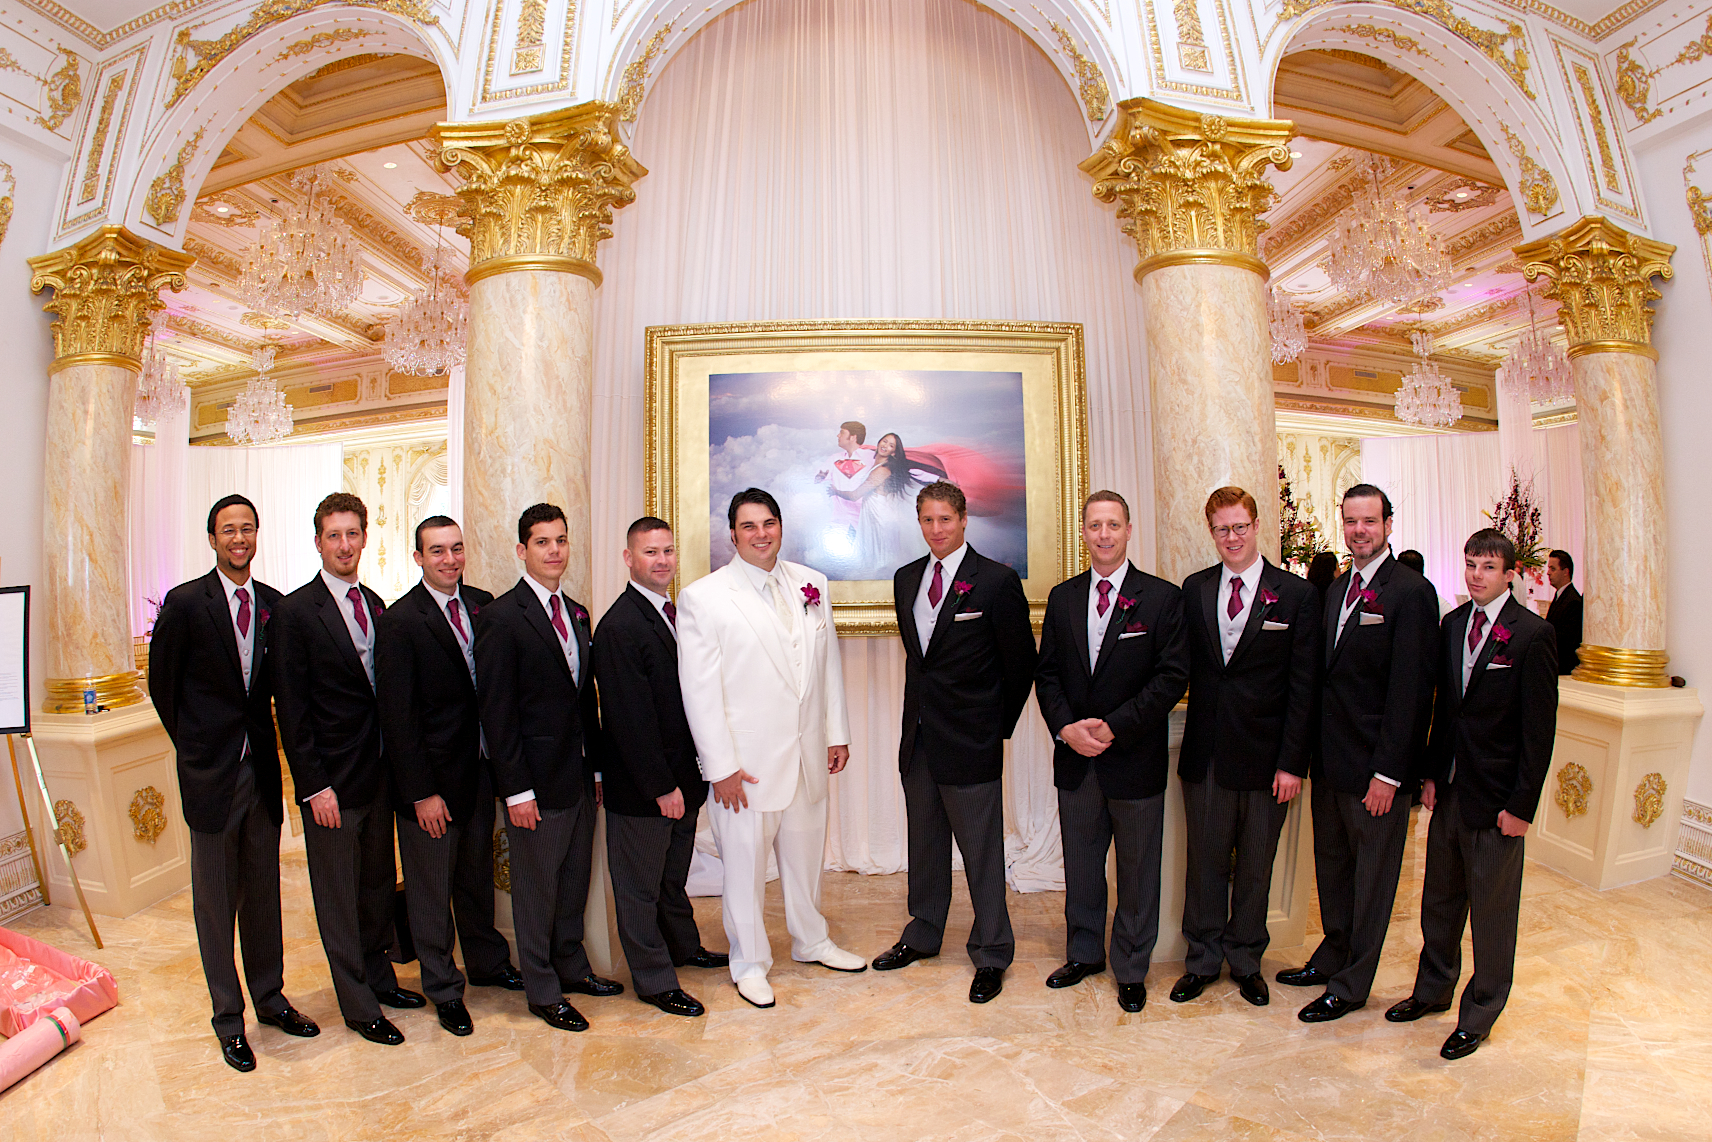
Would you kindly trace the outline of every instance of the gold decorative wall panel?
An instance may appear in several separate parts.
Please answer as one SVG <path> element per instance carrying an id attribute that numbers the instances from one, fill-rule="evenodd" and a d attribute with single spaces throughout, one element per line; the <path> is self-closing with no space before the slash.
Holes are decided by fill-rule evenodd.
<path id="1" fill-rule="evenodd" d="M 139 238 L 120 226 L 104 226 L 71 247 L 28 259 L 32 269 L 31 292 L 52 286 L 54 296 L 43 305 L 43 310 L 57 316 L 51 327 L 55 342 L 55 368 L 91 360 L 107 360 L 137 368 L 152 314 L 163 306 L 158 293 L 164 287 L 177 292 L 186 286 L 185 272 L 194 261 L 192 257 Z"/>
<path id="2" fill-rule="evenodd" d="M 481 86 L 471 108 L 472 112 L 487 104 L 551 94 L 572 95 L 580 4 L 575 0 L 541 6 L 542 26 L 537 36 L 530 9 L 538 0 L 492 0 L 492 20 L 487 32 Z M 513 75 L 543 72 L 548 70 L 547 47 L 551 21 L 559 21 L 558 69 L 545 80 L 509 88 L 496 86 L 495 75 L 505 65 L 501 63 L 502 45 L 506 38 L 507 15 L 518 13 L 511 41 L 513 52 L 507 71 Z"/>
<path id="3" fill-rule="evenodd" d="M 1629 233 L 1603 217 L 1589 215 L 1556 234 L 1516 247 L 1527 281 L 1544 278 L 1543 296 L 1560 302 L 1559 317 L 1569 339 L 1571 355 L 1603 349 L 1650 353 L 1650 334 L 1654 315 L 1649 303 L 1661 296 L 1650 280 L 1655 276 L 1672 277 L 1670 262 L 1675 246 Z"/>

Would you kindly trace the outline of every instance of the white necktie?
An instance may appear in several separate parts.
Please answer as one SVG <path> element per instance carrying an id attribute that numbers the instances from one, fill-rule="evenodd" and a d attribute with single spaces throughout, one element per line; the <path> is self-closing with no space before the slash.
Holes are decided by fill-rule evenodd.
<path id="1" fill-rule="evenodd" d="M 777 614 L 787 633 L 794 633 L 794 616 L 784 594 L 783 590 L 776 577 L 770 576 L 767 579 L 767 589 Z"/>

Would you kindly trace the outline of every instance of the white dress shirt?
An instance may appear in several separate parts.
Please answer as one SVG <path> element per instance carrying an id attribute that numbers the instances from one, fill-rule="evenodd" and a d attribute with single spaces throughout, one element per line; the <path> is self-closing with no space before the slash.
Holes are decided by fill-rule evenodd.
<path id="1" fill-rule="evenodd" d="M 1462 667 L 1461 672 L 1462 688 L 1465 693 L 1469 684 L 1474 666 L 1486 643 L 1490 639 L 1492 631 L 1505 604 L 1509 591 L 1501 593 L 1484 607 L 1473 606 L 1463 629 L 1461 642 L 1462 650 Z M 1471 650 L 1468 645 L 1467 636 L 1473 624 L 1476 611 L 1485 611 L 1487 621 L 1480 637 Z"/>
<path id="2" fill-rule="evenodd" d="M 1088 599 L 1087 620 L 1090 672 L 1095 668 L 1112 617 L 1119 605 L 1118 598 L 1131 566 L 1127 560 L 1109 576 L 1102 576 L 1092 570 Z M 1098 613 L 1099 595 L 1099 584 L 1104 581 L 1112 583 L 1107 598 L 1109 604 L 1103 616 Z"/>
<path id="3" fill-rule="evenodd" d="M 668 596 L 657 593 L 633 579 L 629 582 L 656 610 L 665 621 L 675 640 L 677 639 L 677 631 L 675 623 L 666 616 L 665 608 L 670 602 Z"/>
<path id="4" fill-rule="evenodd" d="M 1366 569 L 1358 571 L 1351 565 L 1352 584 L 1366 587 L 1384 564 L 1391 556 L 1388 546 L 1384 553 L 1368 565 Z M 1347 584 L 1344 599 L 1339 601 L 1340 609 L 1338 639 L 1340 640 L 1348 622 L 1356 601 Z"/>
<path id="5" fill-rule="evenodd" d="M 957 573 L 969 547 L 965 542 L 942 560 L 936 560 L 930 555 L 913 605 L 912 614 L 916 627 L 921 649 L 924 655 L 936 629 L 939 610 L 952 593 Z M 931 603 L 928 596 L 932 584 L 933 570 L 936 564 L 942 567 L 942 593 L 938 605 Z"/>
<path id="6" fill-rule="evenodd" d="M 460 591 L 456 588 L 450 593 L 444 593 L 435 588 L 424 579 L 423 585 L 446 618 L 474 682 L 476 678 L 476 668 L 473 653 L 473 629 L 472 618 L 467 602 L 462 599 Z M 459 623 L 452 622 L 448 604 L 455 600 L 459 603 Z"/>
<path id="7" fill-rule="evenodd" d="M 354 647 L 373 689 L 375 677 L 373 655 L 376 622 L 375 616 L 357 582 L 347 582 L 333 575 L 323 568 L 320 574 L 324 583 L 338 605 Z M 357 586 L 362 604 L 365 608 L 364 623 L 366 631 L 358 625 L 353 601 L 349 598 L 348 591 Z"/>
<path id="8" fill-rule="evenodd" d="M 551 599 L 556 593 L 560 600 L 560 611 L 566 634 L 562 636 L 554 629 L 566 658 L 574 683 L 580 686 L 580 667 L 578 646 L 573 629 L 575 617 L 571 601 L 561 592 L 551 591 L 536 581 L 532 576 L 525 574 L 523 579 L 535 592 L 551 624 L 552 612 Z"/>
<path id="9" fill-rule="evenodd" d="M 1219 592 L 1215 605 L 1220 631 L 1221 648 L 1224 662 L 1228 664 L 1246 627 L 1259 587 L 1260 578 L 1264 563 L 1263 559 L 1257 554 L 1247 569 L 1235 574 L 1227 565 L 1222 567 Z M 1241 608 L 1235 617 L 1229 616 L 1228 610 L 1232 581 L 1241 579 Z"/>
<path id="10" fill-rule="evenodd" d="M 794 595 L 782 571 L 782 560 L 776 560 L 772 570 L 768 571 L 751 564 L 739 556 L 734 560 L 762 600 L 768 612 L 779 619 L 784 635 L 784 642 L 794 667 L 800 678 L 803 668 L 802 626 L 797 614 L 799 607 L 805 606 L 805 598 L 799 590 Z M 780 615 L 770 585 L 775 585 L 783 602 L 784 615 Z"/>
<path id="11" fill-rule="evenodd" d="M 260 601 L 255 588 L 253 578 L 244 584 L 233 583 L 221 570 L 218 575 L 225 592 L 233 625 L 233 631 L 237 644 L 245 687 L 248 692 L 252 682 L 254 645 L 257 628 L 260 621 Z M 235 594 L 240 588 L 245 590 L 250 602 L 250 624 L 248 633 L 238 630 L 237 619 L 241 603 Z"/>

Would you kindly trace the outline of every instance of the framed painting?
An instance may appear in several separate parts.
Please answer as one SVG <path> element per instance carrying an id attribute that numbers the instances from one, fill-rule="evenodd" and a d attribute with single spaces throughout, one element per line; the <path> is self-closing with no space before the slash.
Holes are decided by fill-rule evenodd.
<path id="1" fill-rule="evenodd" d="M 1038 629 L 1051 586 L 1084 568 L 1078 513 L 1087 492 L 1086 391 L 1080 324 L 926 321 L 837 321 L 650 327 L 646 332 L 646 508 L 674 526 L 679 550 L 679 585 L 693 581 L 735 557 L 725 514 L 732 495 L 751 486 L 768 490 L 781 505 L 784 557 L 826 574 L 839 630 L 844 636 L 896 634 L 891 579 L 896 568 L 928 553 L 914 514 L 917 491 L 935 480 L 948 480 L 963 489 L 969 504 L 968 542 L 983 554 L 1013 567 L 1021 577 Z"/>

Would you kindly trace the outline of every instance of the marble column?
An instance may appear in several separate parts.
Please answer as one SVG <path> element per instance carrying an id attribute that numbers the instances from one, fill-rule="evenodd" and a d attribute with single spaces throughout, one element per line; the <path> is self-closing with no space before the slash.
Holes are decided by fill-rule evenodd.
<path id="1" fill-rule="evenodd" d="M 498 593 L 510 588 L 521 571 L 515 553 L 517 517 L 530 504 L 549 501 L 563 507 L 568 518 L 573 555 L 563 585 L 575 598 L 590 598 L 590 438 L 592 419 L 592 305 L 602 277 L 596 263 L 597 244 L 611 233 L 612 210 L 635 199 L 629 184 L 646 173 L 617 136 L 617 108 L 595 102 L 510 122 L 438 125 L 434 130 L 439 166 L 462 177 L 460 232 L 471 241 L 469 347 L 465 376 L 464 528 L 469 582 Z"/>
<path id="2" fill-rule="evenodd" d="M 95 689 L 99 705 L 115 708 L 145 701 L 141 675 L 134 668 L 129 616 L 127 549 L 123 541 L 134 395 L 143 342 L 162 287 L 182 290 L 191 257 L 137 238 L 119 226 L 104 226 L 72 247 L 30 259 L 33 291 L 54 290 L 43 309 L 54 315 L 55 359 L 50 367 L 44 479 L 43 560 L 40 603 L 46 615 L 45 677 L 46 713 L 83 712 L 85 689 Z"/>
<path id="3" fill-rule="evenodd" d="M 1140 257 L 1134 274 L 1142 290 L 1153 441 L 1157 574 L 1175 583 L 1217 559 L 1202 511 L 1209 492 L 1222 485 L 1239 485 L 1254 495 L 1259 511 L 1262 551 L 1275 561 L 1279 551 L 1276 432 L 1265 286 L 1268 271 L 1257 252 L 1258 217 L 1272 202 L 1265 166 L 1290 167 L 1286 142 L 1294 130 L 1289 121 L 1228 119 L 1138 98 L 1119 104 L 1120 120 L 1108 142 L 1080 166 L 1095 179 L 1095 197 L 1116 203 L 1121 229 L 1134 240 Z"/>
<path id="4" fill-rule="evenodd" d="M 1589 216 L 1553 235 L 1516 248 L 1527 279 L 1545 278 L 1544 294 L 1560 302 L 1559 318 L 1568 336 L 1578 403 L 1586 520 L 1584 563 L 1589 569 L 1583 643 L 1574 677 L 1582 681 L 1632 687 L 1668 687 L 1665 641 L 1665 526 L 1661 435 L 1656 387 L 1657 352 L 1650 345 L 1654 275 L 1669 277 L 1673 246 L 1626 232 L 1603 217 Z"/>

